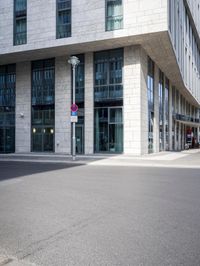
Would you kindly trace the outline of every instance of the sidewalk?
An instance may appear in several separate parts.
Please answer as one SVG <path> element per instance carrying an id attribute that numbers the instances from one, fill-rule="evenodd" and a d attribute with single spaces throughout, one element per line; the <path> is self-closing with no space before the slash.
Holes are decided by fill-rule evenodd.
<path id="1" fill-rule="evenodd" d="M 68 155 L 50 153 L 46 154 L 34 153 L 29 153 L 25 154 L 20 153 L 16 154 L 0 154 L 0 161 L 17 161 L 30 162 L 63 163 L 77 164 L 90 165 L 100 165 L 123 166 L 138 166 L 161 167 L 169 167 L 192 168 L 200 168 L 200 149 L 193 149 L 179 152 L 162 152 L 154 154 L 142 155 L 143 156 L 125 155 L 122 154 L 118 155 L 107 155 L 103 154 L 87 155 L 77 155 L 75 161 L 72 161 L 72 156 Z"/>
<path id="2" fill-rule="evenodd" d="M 4 251 L 0 250 L 0 266 L 8 265 L 9 266 L 36 266 L 36 265 L 27 261 L 22 260 L 18 260 L 18 259 L 12 256 L 10 256 Z"/>

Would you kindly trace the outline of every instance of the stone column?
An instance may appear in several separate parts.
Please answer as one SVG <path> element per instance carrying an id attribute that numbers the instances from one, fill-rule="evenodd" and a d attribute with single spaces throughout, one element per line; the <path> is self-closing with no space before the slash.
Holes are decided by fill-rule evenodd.
<path id="1" fill-rule="evenodd" d="M 21 152 L 25 152 L 23 153 L 30 152 L 31 150 L 31 63 L 29 62 L 20 62 L 22 63 L 17 63 L 16 68 L 16 114 L 15 137 L 15 144 L 16 150 L 15 148 L 16 153 Z"/>
<path id="2" fill-rule="evenodd" d="M 148 153 L 148 113 L 147 78 L 147 61 L 148 57 L 144 50 L 139 46 L 130 46 L 124 48 L 124 153 L 127 154 L 136 154 L 136 155 Z"/>
<path id="3" fill-rule="evenodd" d="M 85 154 L 93 154 L 94 152 L 94 84 L 93 79 L 94 81 L 93 74 L 93 53 L 91 52 L 85 54 L 85 135 Z"/>
<path id="4" fill-rule="evenodd" d="M 71 124 L 70 117 L 71 95 L 71 67 L 67 61 L 68 56 L 64 57 L 60 57 L 56 58 L 55 63 L 55 153 L 62 153 L 71 154 Z"/>
<path id="5" fill-rule="evenodd" d="M 155 64 L 154 79 L 154 130 L 154 150 L 155 152 L 159 152 L 159 95 L 158 91 L 159 81 L 159 69 Z"/>
<path id="6" fill-rule="evenodd" d="M 124 151 L 125 154 L 136 154 L 138 155 L 142 153 L 141 143 L 142 139 L 141 134 L 141 79 L 140 50 L 140 46 L 130 46 L 124 48 L 124 93 L 123 97 L 124 103 Z"/>

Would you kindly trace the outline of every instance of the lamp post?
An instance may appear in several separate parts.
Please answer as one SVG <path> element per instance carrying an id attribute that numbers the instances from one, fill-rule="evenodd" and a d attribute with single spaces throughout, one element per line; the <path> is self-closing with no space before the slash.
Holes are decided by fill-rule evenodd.
<path id="1" fill-rule="evenodd" d="M 75 71 L 76 67 L 79 63 L 80 62 L 79 59 L 75 56 L 71 56 L 69 60 L 68 61 L 69 65 L 70 63 L 72 67 L 73 80 L 72 83 L 73 88 L 72 93 L 73 99 L 72 97 L 73 105 L 75 105 Z M 72 160 L 75 160 L 76 156 L 76 144 L 75 127 L 75 123 L 73 120 L 73 126 L 72 131 L 73 129 L 72 140 Z"/>

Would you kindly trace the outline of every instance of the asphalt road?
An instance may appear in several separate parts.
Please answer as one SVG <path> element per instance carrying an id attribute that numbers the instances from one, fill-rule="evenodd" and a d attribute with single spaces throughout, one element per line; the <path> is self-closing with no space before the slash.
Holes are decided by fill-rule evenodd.
<path id="1" fill-rule="evenodd" d="M 200 171 L 193 169 L 158 168 L 94 166 L 75 166 L 64 164 L 31 163 L 15 162 L 0 162 L 0 256 L 5 253 L 9 256 L 27 264 L 31 261 L 34 265 L 57 266 L 67 266 L 75 265 L 80 266 L 139 265 L 157 266 L 173 265 L 200 266 Z"/>

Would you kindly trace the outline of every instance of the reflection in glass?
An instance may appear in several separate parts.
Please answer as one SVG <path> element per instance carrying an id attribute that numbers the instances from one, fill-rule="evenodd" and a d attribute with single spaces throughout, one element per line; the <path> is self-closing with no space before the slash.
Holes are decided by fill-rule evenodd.
<path id="1" fill-rule="evenodd" d="M 41 60 L 32 62 L 32 151 L 37 152 L 45 152 L 54 150 L 54 123 L 55 119 L 54 100 L 55 87 L 54 72 L 55 72 L 54 59 L 49 59 L 45 60 Z"/>
<path id="2" fill-rule="evenodd" d="M 99 108 L 95 109 L 95 152 L 122 152 L 123 150 L 123 134 L 122 113 L 122 108 Z"/>
<path id="3" fill-rule="evenodd" d="M 147 80 L 148 98 L 148 152 L 151 153 L 153 152 L 153 132 L 154 114 L 154 63 L 149 57 L 148 60 L 148 73 Z"/>

